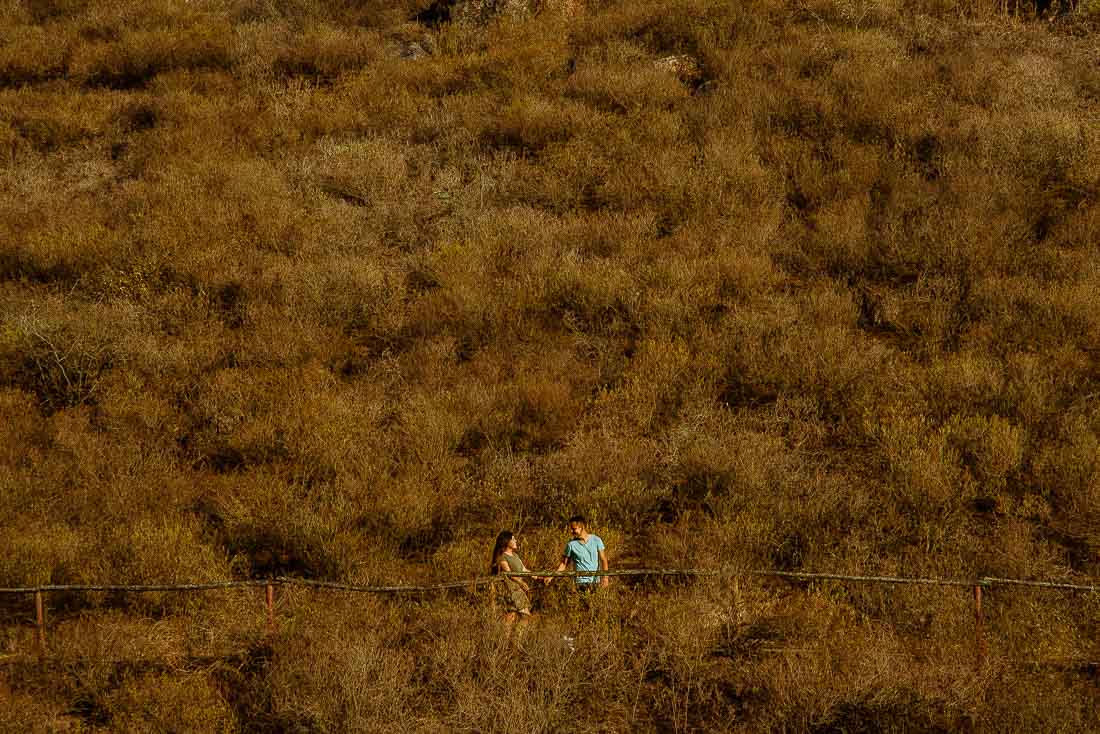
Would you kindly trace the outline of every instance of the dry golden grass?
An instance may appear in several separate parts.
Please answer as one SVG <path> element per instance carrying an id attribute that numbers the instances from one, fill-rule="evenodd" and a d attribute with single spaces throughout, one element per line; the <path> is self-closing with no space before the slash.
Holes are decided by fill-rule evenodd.
<path id="1" fill-rule="evenodd" d="M 555 564 L 565 518 L 581 510 L 608 544 L 614 565 L 1096 579 L 1100 574 L 1100 78 L 1095 1 L 1041 23 L 1023 4 L 946 0 L 476 2 L 447 23 L 423 0 L 35 0 L 0 0 L 0 584 L 197 581 L 285 574 L 356 583 L 457 579 L 482 574 L 497 530 L 516 529 L 528 567 Z M 49 595 L 50 658 L 35 663 L 28 601 L 0 599 L 0 729 L 31 731 L 554 731 L 1095 731 L 1100 603 L 1092 597 L 998 589 L 986 596 L 988 661 L 976 669 L 970 591 L 790 584 L 741 579 L 722 583 L 622 582 L 585 607 L 560 583 L 537 595 L 542 617 L 511 646 L 486 599 L 470 594 L 389 600 L 281 589 L 276 634 L 265 635 L 261 589 L 189 596 Z"/>

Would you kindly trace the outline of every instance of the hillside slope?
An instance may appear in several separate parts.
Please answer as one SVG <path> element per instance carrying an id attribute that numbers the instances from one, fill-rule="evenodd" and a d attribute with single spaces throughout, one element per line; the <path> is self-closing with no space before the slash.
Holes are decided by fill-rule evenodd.
<path id="1" fill-rule="evenodd" d="M 483 573 L 497 530 L 515 529 L 529 568 L 555 565 L 569 514 L 586 513 L 618 566 L 752 568 L 957 577 L 1100 579 L 1100 44 L 1087 9 L 1050 22 L 996 14 L 999 5 L 932 0 L 633 0 L 447 5 L 383 0 L 8 0 L 0 15 L 0 587 L 55 583 L 145 583 L 286 575 L 359 583 L 463 579 Z M 279 598 L 279 631 L 268 639 L 256 594 L 50 596 L 51 661 L 31 664 L 27 601 L 3 601 L 0 728 L 225 731 L 548 730 L 580 725 L 601 730 L 888 731 L 1082 731 L 1097 728 L 1098 597 L 1003 591 L 987 599 L 988 660 L 975 669 L 969 591 L 741 581 L 618 585 L 585 609 L 559 583 L 541 596 L 542 620 L 516 648 L 506 642 L 485 599 L 466 593 L 402 601 L 288 592 Z M 566 629 L 580 630 L 574 656 L 558 644 Z"/>

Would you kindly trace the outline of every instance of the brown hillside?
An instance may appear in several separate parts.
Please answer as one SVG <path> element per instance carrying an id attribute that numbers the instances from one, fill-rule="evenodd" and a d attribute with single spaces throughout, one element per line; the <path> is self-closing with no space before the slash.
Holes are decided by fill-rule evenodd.
<path id="1" fill-rule="evenodd" d="M 360 584 L 460 580 L 484 573 L 496 532 L 515 529 L 529 568 L 556 565 L 570 514 L 584 512 L 609 549 L 612 566 L 771 569 L 970 578 L 996 576 L 1098 583 L 1100 563 L 1100 58 L 1096 0 L 1053 6 L 1041 19 L 1026 6 L 974 0 L 459 0 L 0 0 L 0 585 L 181 582 L 283 575 Z M 620 581 L 585 606 L 563 581 L 538 594 L 541 622 L 510 644 L 486 598 L 466 592 L 398 599 L 280 589 L 277 634 L 266 637 L 261 591 L 187 595 L 48 594 L 49 657 L 34 660 L 31 599 L 0 597 L 0 731 L 534 731 L 1100 731 L 1100 595 L 996 589 L 985 598 L 988 659 L 976 667 L 970 589 L 790 583 L 745 577 L 688 583 Z"/>

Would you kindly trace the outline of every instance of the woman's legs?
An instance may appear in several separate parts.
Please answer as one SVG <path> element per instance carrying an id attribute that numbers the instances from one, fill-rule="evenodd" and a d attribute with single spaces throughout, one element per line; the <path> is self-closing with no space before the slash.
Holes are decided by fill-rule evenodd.
<path id="1" fill-rule="evenodd" d="M 516 624 L 513 631 L 513 638 L 516 643 L 524 636 L 526 629 L 535 616 L 530 609 L 519 610 Z"/>
<path id="2" fill-rule="evenodd" d="M 513 611 L 504 613 L 502 619 L 510 637 L 511 631 L 517 619 L 517 612 Z"/>

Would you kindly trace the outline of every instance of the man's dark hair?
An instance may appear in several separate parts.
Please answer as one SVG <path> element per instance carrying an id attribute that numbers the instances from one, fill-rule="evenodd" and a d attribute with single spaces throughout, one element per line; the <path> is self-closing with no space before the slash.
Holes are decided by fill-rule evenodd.
<path id="1" fill-rule="evenodd" d="M 577 514 L 569 518 L 569 524 L 577 523 L 583 526 L 588 525 L 584 516 L 579 514 Z"/>

